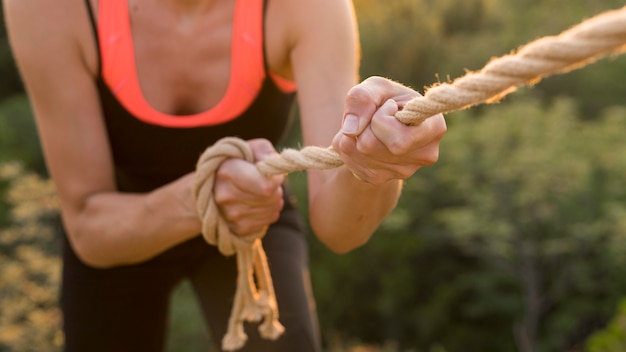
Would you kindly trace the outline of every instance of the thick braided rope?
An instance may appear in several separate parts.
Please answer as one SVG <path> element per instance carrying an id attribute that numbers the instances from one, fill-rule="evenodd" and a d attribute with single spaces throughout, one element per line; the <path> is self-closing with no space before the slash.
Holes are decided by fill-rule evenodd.
<path id="1" fill-rule="evenodd" d="M 620 54 L 626 50 L 626 7 L 596 16 L 558 35 L 541 38 L 522 47 L 515 53 L 494 59 L 479 71 L 468 73 L 450 83 L 437 84 L 427 89 L 424 95 L 411 100 L 396 115 L 397 119 L 406 124 L 416 124 L 433 115 L 464 109 L 483 103 L 497 102 L 520 86 L 533 84 L 550 75 L 567 72 L 585 66 L 609 54 Z M 202 231 L 207 242 L 217 246 L 224 255 L 237 254 L 238 275 L 235 299 L 228 326 L 228 330 L 221 343 L 224 350 L 236 350 L 243 346 L 247 338 L 242 325 L 244 321 L 263 321 L 259 329 L 263 337 L 273 339 L 278 338 L 284 329 L 278 320 L 278 312 L 267 261 L 260 240 L 264 233 L 241 238 L 231 233 L 225 221 L 220 215 L 212 197 L 215 171 L 226 158 L 241 158 L 253 163 L 254 159 L 251 151 L 245 142 L 236 138 L 225 138 L 206 150 L 197 162 L 195 191 L 198 212 L 204 222 Z M 278 155 L 264 159 L 255 165 L 265 175 L 282 174 L 309 169 L 332 169 L 344 164 L 332 147 L 324 148 L 310 146 L 299 150 L 285 149 Z M 258 288 L 254 281 L 255 274 L 258 284 Z"/>

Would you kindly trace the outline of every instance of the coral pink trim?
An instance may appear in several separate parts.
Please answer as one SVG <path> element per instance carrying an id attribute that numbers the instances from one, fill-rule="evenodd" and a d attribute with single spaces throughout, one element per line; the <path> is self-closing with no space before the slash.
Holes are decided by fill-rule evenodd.
<path id="1" fill-rule="evenodd" d="M 288 79 L 282 77 L 272 72 L 269 72 L 269 75 L 279 89 L 285 93 L 292 93 L 296 91 L 297 90 L 297 86 L 295 82 Z"/>
<path id="2" fill-rule="evenodd" d="M 265 75 L 263 49 L 263 0 L 237 0 L 235 4 L 231 59 L 231 76 L 225 95 L 219 103 L 209 110 L 196 114 L 180 116 L 163 113 L 150 106 L 143 95 L 137 76 L 127 0 L 101 0 L 99 7 L 98 32 L 101 50 L 103 76 L 106 83 L 123 106 L 133 115 L 147 123 L 168 127 L 192 127 L 213 125 L 227 122 L 239 116 L 251 105 L 261 88 Z M 295 90 L 295 85 L 281 82 L 285 79 L 278 78 L 280 86 L 287 91 Z"/>

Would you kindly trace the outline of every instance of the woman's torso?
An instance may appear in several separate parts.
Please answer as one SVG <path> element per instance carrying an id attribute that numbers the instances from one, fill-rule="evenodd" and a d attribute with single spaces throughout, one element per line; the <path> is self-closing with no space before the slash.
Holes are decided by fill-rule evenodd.
<path id="1" fill-rule="evenodd" d="M 243 139 L 266 138 L 277 144 L 286 129 L 293 93 L 282 90 L 268 75 L 269 60 L 266 61 L 263 0 L 215 1 L 215 12 L 187 23 L 158 6 L 147 8 L 130 0 L 127 7 L 111 7 L 110 3 L 104 3 L 97 14 L 100 56 L 96 63 L 96 74 L 104 118 L 111 147 L 118 188 L 122 191 L 149 191 L 192 171 L 201 152 L 223 136 L 236 136 Z M 129 22 L 127 46 L 123 46 L 124 31 L 116 32 L 117 27 L 124 27 Z M 118 70 L 129 63 L 135 64 L 128 70 Z M 226 116 L 226 120 L 215 122 L 215 118 L 222 119 Z M 124 0 L 116 4 L 127 5 Z M 266 75 L 259 79 L 259 73 Z"/>
<path id="2" fill-rule="evenodd" d="M 85 63 L 96 81 L 112 155 L 117 186 L 120 192 L 148 192 L 193 170 L 196 161 L 202 151 L 217 139 L 226 135 L 247 138 L 264 137 L 276 142 L 284 132 L 294 93 L 286 92 L 268 76 L 264 79 L 256 98 L 241 116 L 227 122 L 214 125 L 191 127 L 167 127 L 145 122 L 131 115 L 119 101 L 101 75 L 101 59 L 96 37 L 79 36 L 84 53 Z M 138 69 L 138 81 L 147 102 L 157 110 L 168 115 L 183 115 L 203 113 L 221 101 L 226 91 L 231 72 L 230 37 L 231 27 L 223 22 L 212 30 L 225 33 L 207 36 L 213 41 L 200 40 L 198 45 L 189 50 L 188 56 L 175 54 L 191 44 L 179 39 L 190 34 L 175 33 L 154 42 L 160 31 L 166 28 L 165 23 L 141 25 L 141 21 L 156 20 L 147 14 L 142 14 L 146 19 L 137 19 L 132 10 L 141 12 L 143 7 L 133 7 L 135 0 L 130 0 L 128 4 L 133 36 L 135 60 L 138 68 L 147 65 L 147 69 Z M 190 261 L 204 257 L 209 250 L 202 238 L 198 236 L 167 251 L 145 263 Z M 291 226 L 303 236 L 299 215 L 286 194 L 285 207 L 278 222 L 282 226 Z M 66 237 L 66 266 L 80 267 L 91 272 L 74 254 Z M 269 57 L 264 55 L 266 69 L 272 70 Z M 159 65 L 148 62 L 152 56 L 161 56 L 155 60 Z M 212 41 L 216 42 L 215 53 L 210 53 Z M 91 2 L 92 10 L 98 10 L 98 2 Z M 269 46 L 264 37 L 260 50 Z M 193 66 L 212 66 L 204 70 Z M 236 0 L 240 2 L 263 0 Z M 98 14 L 94 11 L 96 23 Z"/>

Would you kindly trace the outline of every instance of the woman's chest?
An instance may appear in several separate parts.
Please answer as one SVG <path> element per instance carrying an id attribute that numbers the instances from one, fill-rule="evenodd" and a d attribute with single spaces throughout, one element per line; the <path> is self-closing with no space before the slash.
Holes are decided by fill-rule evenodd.
<path id="1" fill-rule="evenodd" d="M 264 22 L 263 13 L 253 14 L 242 13 L 242 6 L 212 11 L 193 20 L 177 20 L 173 17 L 163 21 L 156 21 L 157 12 L 151 16 L 147 13 L 130 14 L 133 49 L 137 78 L 143 95 L 148 103 L 161 112 L 177 115 L 191 114 L 207 110 L 219 103 L 237 80 L 248 74 L 259 74 L 250 68 L 255 67 L 260 71 L 285 72 L 284 64 L 288 59 L 287 46 L 280 43 L 284 41 L 279 32 L 273 29 L 274 24 Z M 270 36 L 266 35 L 265 29 L 269 29 Z"/>

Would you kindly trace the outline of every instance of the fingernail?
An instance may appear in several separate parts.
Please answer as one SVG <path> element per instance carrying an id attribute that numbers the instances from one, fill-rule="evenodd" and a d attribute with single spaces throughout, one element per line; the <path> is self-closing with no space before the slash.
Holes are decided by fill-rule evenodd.
<path id="1" fill-rule="evenodd" d="M 345 134 L 354 134 L 358 132 L 359 122 L 358 117 L 354 115 L 350 114 L 348 114 L 347 116 L 346 114 L 342 127 L 342 132 Z"/>

